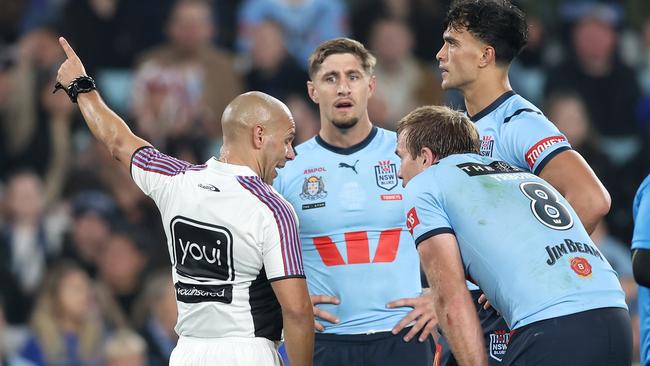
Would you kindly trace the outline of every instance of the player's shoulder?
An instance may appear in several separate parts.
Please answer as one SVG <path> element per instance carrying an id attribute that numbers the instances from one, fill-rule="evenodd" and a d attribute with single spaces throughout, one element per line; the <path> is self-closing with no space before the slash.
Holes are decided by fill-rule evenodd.
<path id="1" fill-rule="evenodd" d="M 501 109 L 499 119 L 504 126 L 510 125 L 519 120 L 534 121 L 540 121 L 544 123 L 550 122 L 548 120 L 541 110 L 534 104 L 518 94 L 514 94 L 512 97 L 505 101 Z"/>

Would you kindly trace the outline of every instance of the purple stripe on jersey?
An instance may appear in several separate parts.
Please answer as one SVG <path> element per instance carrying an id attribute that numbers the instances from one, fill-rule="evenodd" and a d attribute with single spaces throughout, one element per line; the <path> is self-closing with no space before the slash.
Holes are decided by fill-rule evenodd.
<path id="1" fill-rule="evenodd" d="M 279 217 L 282 225 L 284 240 L 282 241 L 286 255 L 286 260 L 289 265 L 289 271 L 286 275 L 299 274 L 300 270 L 295 260 L 295 251 L 291 244 L 296 240 L 292 234 L 292 222 L 294 221 L 286 212 L 280 203 L 272 197 L 259 179 L 253 177 L 249 179 L 249 184 L 258 192 L 259 196 L 264 199 L 269 206 L 274 212 L 276 219 Z"/>
<path id="2" fill-rule="evenodd" d="M 140 150 L 133 156 L 132 164 L 145 171 L 157 173 L 168 176 L 174 176 L 189 170 L 195 171 L 204 169 L 208 166 L 206 164 L 198 165 L 193 165 L 189 163 L 166 155 L 161 153 L 151 146 Z"/>
<path id="3" fill-rule="evenodd" d="M 299 237 L 297 233 L 297 226 L 292 212 L 284 200 L 280 199 L 278 195 L 273 192 L 269 186 L 257 179 L 254 183 L 264 192 L 266 197 L 274 202 L 280 209 L 284 216 L 291 219 L 287 220 L 289 226 L 287 229 L 289 233 L 289 243 L 299 243 Z M 290 253 L 289 258 L 293 267 L 299 270 L 302 268 L 300 248 L 292 245 L 288 248 Z"/>
<path id="4" fill-rule="evenodd" d="M 283 261 L 285 268 L 285 275 L 304 275 L 299 240 L 295 218 L 290 209 L 284 201 L 264 183 L 257 177 L 238 177 L 238 181 L 248 190 L 256 196 L 265 204 L 270 208 L 274 215 L 281 239 L 281 246 L 283 257 Z"/>
<path id="5" fill-rule="evenodd" d="M 282 245 L 285 241 L 285 231 L 284 226 L 278 219 L 277 214 L 269 204 L 263 199 L 260 194 L 255 188 L 251 186 L 248 177 L 238 176 L 237 179 L 240 184 L 246 189 L 254 195 L 270 208 L 274 215 L 275 220 L 278 231 L 280 236 L 281 242 L 281 249 L 283 264 L 285 272 L 285 276 L 289 272 L 288 267 L 287 260 L 287 256 L 285 251 L 285 247 L 286 246 Z"/>
<path id="6" fill-rule="evenodd" d="M 253 184 L 261 191 L 264 192 L 266 198 L 272 201 L 281 211 L 284 216 L 288 218 L 287 222 L 290 226 L 287 228 L 289 235 L 289 243 L 299 243 L 298 230 L 293 212 L 285 201 L 280 198 L 271 188 L 260 180 L 254 180 Z M 289 258 L 291 262 L 291 267 L 296 269 L 299 271 L 303 268 L 301 254 L 299 246 L 291 245 L 288 247 L 289 253 Z"/>

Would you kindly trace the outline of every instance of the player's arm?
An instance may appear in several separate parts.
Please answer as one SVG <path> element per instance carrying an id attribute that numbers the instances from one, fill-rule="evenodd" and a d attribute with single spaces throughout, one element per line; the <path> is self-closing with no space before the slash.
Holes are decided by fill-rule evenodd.
<path id="1" fill-rule="evenodd" d="M 633 251 L 632 258 L 633 272 L 635 280 L 640 286 L 650 287 L 650 250 L 646 249 L 637 249 Z"/>
<path id="2" fill-rule="evenodd" d="M 289 359 L 291 365 L 297 366 L 308 365 L 312 365 L 313 361 L 314 338 L 312 302 L 310 301 L 305 278 L 288 278 L 271 282 L 272 287 L 281 306 L 283 318 L 284 338 Z"/>
<path id="3" fill-rule="evenodd" d="M 475 309 L 465 283 L 465 277 L 457 241 L 454 235 L 449 233 L 442 233 L 431 237 L 421 242 L 418 246 L 418 251 L 431 288 L 438 320 L 442 328 L 459 365 L 487 365 L 482 333 Z"/>
<path id="4" fill-rule="evenodd" d="M 128 169 L 130 165 L 132 155 L 140 146 L 151 145 L 146 141 L 133 134 L 125 122 L 106 105 L 96 90 L 88 93 L 79 93 L 77 102 L 84 118 L 93 135 L 107 147 L 112 155 Z M 57 76 L 57 81 L 66 87 L 77 77 L 86 75 L 82 62 L 64 38 L 60 36 L 59 41 L 68 59 L 60 66 Z"/>
<path id="5" fill-rule="evenodd" d="M 588 164 L 580 154 L 573 150 L 565 150 L 550 159 L 539 173 L 539 177 L 547 181 L 561 193 L 569 202 L 576 212 L 588 233 L 592 233 L 601 219 L 609 210 L 611 202 L 610 195 Z"/>

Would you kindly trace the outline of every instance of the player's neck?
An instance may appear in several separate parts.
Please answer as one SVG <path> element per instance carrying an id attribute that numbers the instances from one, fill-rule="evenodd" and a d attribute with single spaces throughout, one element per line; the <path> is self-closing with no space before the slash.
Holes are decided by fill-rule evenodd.
<path id="1" fill-rule="evenodd" d="M 321 119 L 321 128 L 318 135 L 327 143 L 333 146 L 344 148 L 351 147 L 360 143 L 370 134 L 373 126 L 369 119 L 367 111 L 360 120 L 353 127 L 346 129 L 337 128 L 331 121 Z"/>
<path id="2" fill-rule="evenodd" d="M 506 71 L 506 73 L 497 77 L 487 77 L 482 80 L 478 80 L 462 89 L 465 105 L 469 116 L 473 116 L 480 112 L 502 95 L 508 91 L 512 90 Z"/>

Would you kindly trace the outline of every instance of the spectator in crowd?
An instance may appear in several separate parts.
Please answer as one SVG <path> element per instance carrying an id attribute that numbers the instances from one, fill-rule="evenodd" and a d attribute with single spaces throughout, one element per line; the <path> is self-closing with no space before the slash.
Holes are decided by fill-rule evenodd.
<path id="1" fill-rule="evenodd" d="M 136 333 L 128 329 L 120 329 L 110 336 L 106 341 L 103 348 L 105 366 L 147 366 L 147 349 L 145 341 Z"/>
<path id="2" fill-rule="evenodd" d="M 53 186 L 49 195 L 53 200 L 59 191 L 62 180 L 66 172 L 65 168 L 69 146 L 69 131 L 73 109 L 61 102 L 60 96 L 51 96 L 51 81 L 56 67 L 62 60 L 63 55 L 57 45 L 54 30 L 45 27 L 36 29 L 22 37 L 17 49 L 16 61 L 10 71 L 9 87 L 11 91 L 7 96 L 4 112 L 4 117 L 0 118 L 5 154 L 4 170 L 0 176 L 17 169 L 30 168 L 44 178 L 48 174 L 47 184 Z"/>
<path id="3" fill-rule="evenodd" d="M 103 335 L 103 326 L 94 304 L 91 280 L 81 267 L 71 262 L 61 262 L 49 272 L 44 283 L 43 290 L 40 294 L 32 317 L 31 328 L 33 334 L 27 342 L 21 354 L 26 358 L 39 366 L 78 366 L 97 365 L 100 359 L 101 343 Z"/>
<path id="4" fill-rule="evenodd" d="M 406 24 L 399 20 L 387 19 L 380 19 L 374 25 L 372 29 L 370 46 L 377 58 L 377 66 L 374 72 L 379 86 L 376 92 L 370 100 L 369 111 L 371 120 L 378 125 L 391 130 L 396 130 L 399 119 L 416 107 L 422 105 L 442 104 L 443 98 L 440 82 L 435 76 L 432 65 L 423 63 L 417 60 L 412 53 L 413 45 L 413 36 Z"/>
<path id="5" fill-rule="evenodd" d="M 316 135 L 320 128 L 320 122 L 317 109 L 316 111 L 312 102 L 307 100 L 307 98 L 294 95 L 287 100 L 287 105 L 293 114 L 296 125 L 296 136 L 294 140 L 294 147 L 310 139 Z"/>
<path id="6" fill-rule="evenodd" d="M 137 234 L 128 230 L 117 229 L 111 235 L 97 260 L 98 270 L 98 281 L 107 288 L 109 293 L 117 303 L 119 307 L 126 319 L 132 319 L 133 312 L 135 301 L 141 290 L 143 283 L 142 281 L 147 262 L 146 248 L 136 239 Z"/>
<path id="7" fill-rule="evenodd" d="M 107 69 L 130 68 L 139 52 L 163 41 L 164 36 L 163 32 L 165 19 L 172 5 L 173 0 L 147 0 L 131 1 L 109 0 L 86 0 L 68 1 L 55 0 L 66 4 L 60 16 L 55 22 L 60 29 L 62 34 L 67 36 L 87 62 L 86 69 L 94 74 L 100 70 Z M 44 0 L 35 0 L 39 2 Z"/>
<path id="8" fill-rule="evenodd" d="M 62 225 L 57 225 L 56 217 L 46 215 L 45 197 L 42 180 L 33 172 L 23 171 L 11 175 L 8 180 L 5 201 L 6 224 L 0 228 L 0 265 L 7 269 L 9 278 L 2 281 L 15 281 L 16 286 L 12 292 L 2 294 L 6 297 L 8 318 L 11 324 L 24 324 L 28 319 L 36 295 L 47 268 L 47 264 L 50 259 L 58 254 Z"/>
<path id="9" fill-rule="evenodd" d="M 6 322 L 3 309 L 2 298 L 0 298 L 0 365 L 5 366 L 33 366 L 35 365 L 14 352 L 8 349 L 4 339 Z"/>
<path id="10" fill-rule="evenodd" d="M 64 239 L 61 256 L 75 261 L 93 278 L 97 271 L 97 261 L 109 239 L 116 221 L 118 212 L 115 203 L 112 198 L 103 192 L 95 191 L 85 191 L 78 194 L 72 202 L 72 212 L 73 218 L 69 232 Z"/>
<path id="11" fill-rule="evenodd" d="M 640 143 L 635 135 L 635 110 L 641 95 L 640 87 L 635 74 L 631 68 L 622 63 L 616 51 L 617 33 L 611 18 L 605 14 L 599 8 L 595 8 L 576 21 L 572 33 L 572 38 L 575 55 L 548 72 L 545 95 L 549 95 L 559 90 L 574 89 L 583 99 L 595 128 L 604 138 L 603 142 L 604 152 L 610 156 L 615 163 L 623 163 L 638 152 Z M 611 148 L 611 142 L 617 146 Z"/>
<path id="12" fill-rule="evenodd" d="M 168 42 L 144 54 L 137 71 L 133 88 L 134 108 L 138 128 L 142 135 L 162 150 L 176 154 L 167 147 L 176 140 L 190 140 L 205 147 L 210 142 L 219 144 L 221 134 L 219 121 L 226 104 L 242 91 L 242 83 L 229 54 L 214 47 L 212 43 L 215 33 L 215 29 L 210 2 L 206 0 L 177 0 L 173 6 L 167 27 Z"/>
<path id="13" fill-rule="evenodd" d="M 364 43 L 369 42 L 371 37 L 370 33 L 375 22 L 382 18 L 394 19 L 402 22 L 407 25 L 414 36 L 413 52 L 417 58 L 424 62 L 430 63 L 433 52 L 442 46 L 442 39 L 438 36 L 444 31 L 443 26 L 444 11 L 449 7 L 451 0 L 440 0 L 436 1 L 424 0 L 362 0 L 353 2 L 351 20 L 351 25 L 354 38 Z"/>
<path id="14" fill-rule="evenodd" d="M 307 67 L 307 60 L 313 49 L 326 40 L 347 35 L 348 31 L 348 10 L 343 0 L 245 0 L 241 7 L 239 21 L 239 39 L 238 44 L 240 51 L 245 55 L 249 55 L 252 48 L 254 30 L 257 26 L 265 21 L 273 21 L 280 25 L 285 39 L 285 44 L 290 54 L 299 61 L 305 71 Z"/>
<path id="15" fill-rule="evenodd" d="M 278 23 L 270 21 L 263 21 L 251 29 L 251 68 L 245 75 L 246 86 L 247 90 L 255 90 L 267 93 L 281 100 L 286 102 L 291 95 L 302 95 L 308 76 L 297 61 L 287 53 L 281 27 Z"/>
<path id="16" fill-rule="evenodd" d="M 178 337 L 174 329 L 177 317 L 175 290 L 170 274 L 167 270 L 154 273 L 146 279 L 144 290 L 136 303 L 134 324 L 147 343 L 149 366 L 165 366 L 169 364 L 170 355 L 177 342 Z"/>

